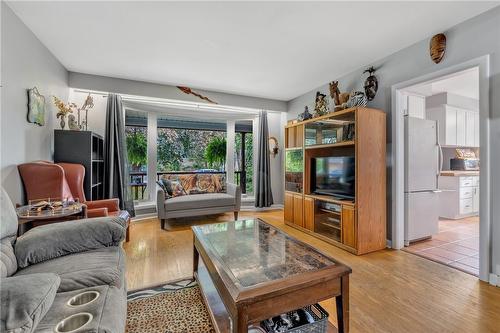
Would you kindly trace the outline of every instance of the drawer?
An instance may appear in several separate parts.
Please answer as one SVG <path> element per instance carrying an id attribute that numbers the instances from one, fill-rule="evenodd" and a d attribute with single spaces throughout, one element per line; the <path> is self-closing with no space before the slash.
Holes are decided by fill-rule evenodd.
<path id="1" fill-rule="evenodd" d="M 472 198 L 473 193 L 474 191 L 474 187 L 461 187 L 460 190 L 460 199 L 463 199 Z"/>
<path id="2" fill-rule="evenodd" d="M 473 202 L 472 198 L 469 198 L 465 199 L 461 199 L 460 202 L 460 214 L 469 214 L 473 212 Z"/>
<path id="3" fill-rule="evenodd" d="M 460 177 L 460 187 L 464 187 L 473 186 L 473 177 L 469 176 L 470 177 Z"/>

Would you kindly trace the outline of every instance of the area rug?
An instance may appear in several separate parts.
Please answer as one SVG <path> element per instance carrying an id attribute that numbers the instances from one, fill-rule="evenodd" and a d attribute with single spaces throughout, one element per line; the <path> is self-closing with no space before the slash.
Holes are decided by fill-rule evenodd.
<path id="1" fill-rule="evenodd" d="M 210 317 L 205 307 L 200 290 L 195 281 L 191 280 L 178 281 L 178 282 L 161 285 L 157 287 L 136 291 L 128 293 L 127 298 L 128 304 L 126 333 L 186 333 L 190 332 L 203 333 L 211 333 L 215 331 L 211 323 Z"/>

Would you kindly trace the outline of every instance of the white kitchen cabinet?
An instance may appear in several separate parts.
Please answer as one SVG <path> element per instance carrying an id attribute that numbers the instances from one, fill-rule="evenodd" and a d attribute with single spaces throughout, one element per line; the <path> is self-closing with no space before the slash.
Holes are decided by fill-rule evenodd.
<path id="1" fill-rule="evenodd" d="M 466 128 L 468 127 L 466 124 L 466 110 L 464 110 L 457 108 L 452 108 L 455 110 L 456 114 L 456 129 L 456 137 L 457 135 L 456 144 L 458 146 L 466 146 Z"/>
<path id="2" fill-rule="evenodd" d="M 474 146 L 472 147 L 480 147 L 480 121 L 479 112 L 476 112 L 470 111 L 474 113 Z"/>
<path id="3" fill-rule="evenodd" d="M 475 114 L 478 112 L 468 111 L 466 113 L 466 121 L 467 127 L 466 125 L 465 142 L 465 146 L 470 147 L 476 147 L 475 136 L 476 133 L 475 128 L 476 127 L 475 122 Z"/>
<path id="4" fill-rule="evenodd" d="M 440 207 L 439 216 L 445 218 L 454 219 L 458 219 L 470 216 L 478 215 L 479 211 L 479 176 L 439 176 L 439 188 L 444 191 L 440 193 Z"/>
<path id="5" fill-rule="evenodd" d="M 451 147 L 479 147 L 479 116 L 478 112 L 463 109 L 448 105 L 441 105 L 441 106 L 430 108 L 426 110 L 426 115 L 427 119 L 434 120 L 438 122 L 439 136 L 439 141 L 441 145 Z"/>

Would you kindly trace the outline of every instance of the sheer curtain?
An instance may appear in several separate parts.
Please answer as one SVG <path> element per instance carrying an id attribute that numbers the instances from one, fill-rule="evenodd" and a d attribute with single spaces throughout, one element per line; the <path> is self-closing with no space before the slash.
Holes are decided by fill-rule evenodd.
<path id="1" fill-rule="evenodd" d="M 273 203 L 273 198 L 271 188 L 270 156 L 268 139 L 269 137 L 267 113 L 266 111 L 261 111 L 259 115 L 259 130 L 258 134 L 259 138 L 258 143 L 257 168 L 255 171 L 256 178 L 255 191 L 255 207 L 270 207 Z"/>
<path id="2" fill-rule="evenodd" d="M 121 98 L 119 95 L 109 93 L 108 97 L 106 115 L 104 150 L 104 196 L 107 198 L 118 198 L 120 201 L 120 209 L 128 211 L 132 217 L 136 215 L 130 189 L 127 185 L 129 177 L 128 170 L 128 162 L 125 137 L 124 115 Z"/>

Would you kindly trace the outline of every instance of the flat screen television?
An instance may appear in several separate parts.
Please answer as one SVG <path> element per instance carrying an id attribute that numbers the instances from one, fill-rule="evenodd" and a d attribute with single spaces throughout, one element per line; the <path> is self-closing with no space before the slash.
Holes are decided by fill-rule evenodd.
<path id="1" fill-rule="evenodd" d="M 312 168 L 311 191 L 316 194 L 328 195 L 340 198 L 351 199 L 355 199 L 355 158 L 352 156 L 343 156 L 339 157 L 324 157 L 312 159 Z"/>

